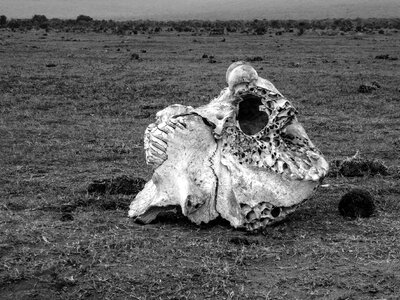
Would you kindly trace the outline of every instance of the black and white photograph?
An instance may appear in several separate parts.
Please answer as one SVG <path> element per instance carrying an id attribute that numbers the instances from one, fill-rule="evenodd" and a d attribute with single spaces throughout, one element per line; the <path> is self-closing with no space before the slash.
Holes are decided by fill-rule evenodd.
<path id="1" fill-rule="evenodd" d="M 400 0 L 252 0 L 0 0 L 0 300 L 128 299 L 137 300 L 365 300 L 400 300 Z"/>

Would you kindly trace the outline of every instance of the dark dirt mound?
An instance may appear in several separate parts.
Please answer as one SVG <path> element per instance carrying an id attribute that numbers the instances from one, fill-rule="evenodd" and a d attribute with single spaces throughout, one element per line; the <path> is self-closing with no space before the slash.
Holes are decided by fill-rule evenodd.
<path id="1" fill-rule="evenodd" d="M 136 177 L 122 176 L 110 179 L 95 180 L 88 186 L 87 190 L 88 194 L 84 195 L 82 194 L 72 198 L 69 202 L 61 203 L 63 204 L 41 206 L 34 210 L 52 211 L 56 211 L 61 213 L 60 221 L 66 222 L 74 220 L 74 211 L 79 207 L 83 208 L 88 207 L 93 207 L 102 210 L 115 210 L 119 209 L 123 210 L 127 210 L 134 196 L 143 189 L 146 182 L 143 178 Z M 20 208 L 12 203 L 6 208 L 15 210 Z M 20 209 L 26 209 L 24 207 Z"/>
<path id="2" fill-rule="evenodd" d="M 96 180 L 90 184 L 87 189 L 88 195 L 79 196 L 67 203 L 63 203 L 62 205 L 41 207 L 40 210 L 54 211 L 52 210 L 61 212 L 60 220 L 64 222 L 74 220 L 73 212 L 79 207 L 95 207 L 101 210 L 116 210 L 118 209 L 127 210 L 132 200 L 132 197 L 142 190 L 146 182 L 144 179 L 136 177 L 132 178 L 127 176 L 122 176 L 110 179 Z"/>
<path id="3" fill-rule="evenodd" d="M 380 175 L 386 176 L 389 175 L 389 170 L 387 166 L 381 161 L 374 159 L 368 159 L 355 156 L 342 160 L 334 160 L 330 162 L 330 170 L 328 176 L 333 177 L 338 176 L 353 177 L 357 177 Z"/>
<path id="4" fill-rule="evenodd" d="M 146 182 L 144 179 L 138 177 L 132 178 L 125 176 L 121 176 L 114 178 L 110 179 L 96 180 L 88 186 L 87 190 L 89 194 L 118 194 L 131 195 L 136 194 L 143 189 Z"/>
<path id="5" fill-rule="evenodd" d="M 51 211 L 52 210 L 61 211 L 62 214 L 61 221 L 69 221 L 73 219 L 72 213 L 79 207 L 94 207 L 101 210 L 118 210 L 116 209 L 127 210 L 132 200 L 131 197 L 115 195 L 89 195 L 85 197 L 80 197 L 68 203 L 63 204 L 60 209 L 60 206 L 52 207 Z"/>

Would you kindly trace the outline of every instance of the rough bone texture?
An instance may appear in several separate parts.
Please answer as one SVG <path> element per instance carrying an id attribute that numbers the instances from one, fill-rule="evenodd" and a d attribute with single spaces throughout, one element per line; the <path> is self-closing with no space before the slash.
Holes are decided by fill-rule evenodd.
<path id="1" fill-rule="evenodd" d="M 321 153 L 310 140 L 301 124 L 297 121 L 295 108 L 268 80 L 261 78 L 251 66 L 243 62 L 236 62 L 229 67 L 226 75 L 228 87 L 223 90 L 218 97 L 205 106 L 197 108 L 175 104 L 157 113 L 155 123 L 149 125 L 145 133 L 145 149 L 147 163 L 154 167 L 154 175 L 130 205 L 129 215 L 144 223 L 152 221 L 159 212 L 180 206 L 184 215 L 197 224 L 215 219 L 219 215 L 226 219 L 235 227 L 244 227 L 251 231 L 259 229 L 282 220 L 291 213 L 303 202 L 310 197 L 328 172 L 328 164 Z"/>

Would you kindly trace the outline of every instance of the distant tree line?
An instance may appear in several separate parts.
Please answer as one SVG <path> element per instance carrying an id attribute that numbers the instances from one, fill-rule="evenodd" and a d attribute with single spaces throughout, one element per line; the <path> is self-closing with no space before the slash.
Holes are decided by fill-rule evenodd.
<path id="1" fill-rule="evenodd" d="M 194 34 L 208 33 L 213 32 L 217 34 L 238 33 L 244 33 L 260 35 L 266 34 L 270 31 L 292 32 L 296 31 L 298 34 L 302 34 L 306 31 L 313 30 L 329 30 L 347 32 L 351 31 L 364 32 L 387 29 L 400 29 L 400 18 L 371 18 L 343 19 L 303 20 L 278 20 L 256 19 L 247 21 L 243 20 L 216 21 L 198 20 L 174 21 L 136 20 L 129 21 L 95 20 L 89 16 L 84 15 L 80 15 L 75 19 L 61 19 L 55 18 L 49 19 L 43 15 L 35 15 L 29 19 L 9 19 L 4 15 L 0 15 L 0 28 L 9 28 L 12 30 L 27 30 L 38 29 L 79 32 L 105 32 L 117 34 L 133 34 L 144 33 L 148 34 L 162 32 L 190 32 Z"/>

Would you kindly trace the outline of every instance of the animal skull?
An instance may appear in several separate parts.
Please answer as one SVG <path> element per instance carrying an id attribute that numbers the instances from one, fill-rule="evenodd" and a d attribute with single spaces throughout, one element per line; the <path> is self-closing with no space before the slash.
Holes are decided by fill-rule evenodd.
<path id="1" fill-rule="evenodd" d="M 244 227 L 250 230 L 256 230 L 281 220 L 294 211 L 303 202 L 310 197 L 328 172 L 328 164 L 321 153 L 310 140 L 301 124 L 297 121 L 295 108 L 291 104 L 275 87 L 271 82 L 258 76 L 254 68 L 243 62 L 235 62 L 228 68 L 226 76 L 228 85 L 219 96 L 208 104 L 197 108 L 174 104 L 157 113 L 155 123 L 149 125 L 145 132 L 144 145 L 147 163 L 153 165 L 154 173 L 151 179 L 130 205 L 129 215 L 144 223 L 152 222 L 160 212 L 180 206 L 183 214 L 196 224 L 207 223 L 220 215 L 227 220 L 235 227 Z"/>

